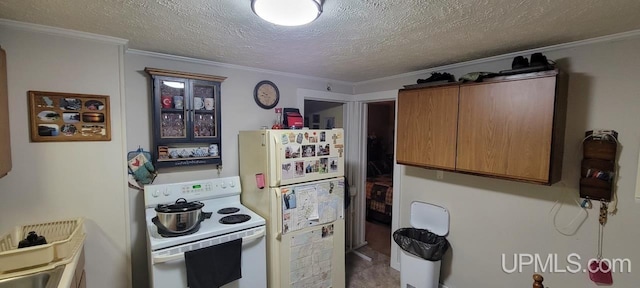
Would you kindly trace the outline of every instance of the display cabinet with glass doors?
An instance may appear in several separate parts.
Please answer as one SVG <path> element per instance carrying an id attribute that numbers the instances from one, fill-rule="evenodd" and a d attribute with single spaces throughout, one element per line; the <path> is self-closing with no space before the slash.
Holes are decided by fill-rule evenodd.
<path id="1" fill-rule="evenodd" d="M 152 77 L 152 97 L 153 147 L 153 157 L 154 163 L 158 168 L 213 164 L 211 165 L 222 165 L 220 103 L 220 93 L 221 83 L 227 78 L 217 76 L 149 68 L 144 69 Z"/>

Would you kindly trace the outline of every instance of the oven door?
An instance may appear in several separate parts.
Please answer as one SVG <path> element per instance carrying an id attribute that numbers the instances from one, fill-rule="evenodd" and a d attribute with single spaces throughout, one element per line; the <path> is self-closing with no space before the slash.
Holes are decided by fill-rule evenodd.
<path id="1" fill-rule="evenodd" d="M 266 252 L 265 227 L 261 226 L 216 237 L 176 246 L 152 252 L 149 259 L 151 284 L 153 288 L 172 288 L 187 287 L 186 268 L 184 257 L 184 252 L 195 250 L 227 242 L 241 238 L 243 239 L 241 262 L 242 278 L 221 287 L 226 288 L 247 288 L 262 287 L 266 288 Z"/>

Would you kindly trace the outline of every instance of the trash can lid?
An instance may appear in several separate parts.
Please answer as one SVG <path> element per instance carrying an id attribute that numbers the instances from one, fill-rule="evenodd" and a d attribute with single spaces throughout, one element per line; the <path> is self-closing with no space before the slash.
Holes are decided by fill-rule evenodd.
<path id="1" fill-rule="evenodd" d="M 410 223 L 413 228 L 426 229 L 440 236 L 444 236 L 448 234 L 449 230 L 449 221 L 450 219 L 448 209 L 433 204 L 416 201 L 411 203 L 410 215 Z"/>

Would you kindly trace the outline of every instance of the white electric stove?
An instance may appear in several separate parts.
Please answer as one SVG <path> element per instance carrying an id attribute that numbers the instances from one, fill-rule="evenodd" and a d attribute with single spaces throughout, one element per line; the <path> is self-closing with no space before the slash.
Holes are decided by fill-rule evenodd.
<path id="1" fill-rule="evenodd" d="M 265 219 L 241 204 L 240 199 L 241 188 L 239 176 L 168 184 L 146 185 L 144 190 L 145 212 L 147 229 L 148 251 L 152 287 L 157 288 L 172 287 L 187 287 L 186 280 L 186 268 L 184 258 L 184 253 L 242 238 L 242 278 L 221 287 L 237 287 L 241 288 L 266 287 L 266 260 Z M 159 204 L 173 204 L 180 198 L 185 198 L 188 202 L 198 201 L 204 204 L 201 212 L 212 212 L 211 217 L 202 221 L 196 231 L 185 231 L 184 235 L 167 237 L 162 235 L 152 220 L 156 215 L 155 207 Z"/>

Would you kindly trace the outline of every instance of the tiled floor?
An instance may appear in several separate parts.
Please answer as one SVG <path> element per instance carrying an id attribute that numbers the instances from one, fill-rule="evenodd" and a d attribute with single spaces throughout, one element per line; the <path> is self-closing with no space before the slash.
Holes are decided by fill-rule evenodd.
<path id="1" fill-rule="evenodd" d="M 390 267 L 391 227 L 392 226 L 373 221 L 365 221 L 365 240 L 369 244 L 356 250 L 361 253 L 371 258 L 371 262 L 366 260 L 354 253 L 348 253 L 346 256 L 346 283 L 347 288 L 367 288 L 371 287 L 386 288 L 400 288 L 400 272 Z"/>
<path id="2" fill-rule="evenodd" d="M 375 222 L 366 221 L 365 232 L 365 239 L 368 243 L 368 246 L 374 250 L 383 254 L 390 256 L 391 239 L 391 226 Z"/>
<path id="3" fill-rule="evenodd" d="M 378 287 L 389 287 L 391 288 L 400 287 L 400 273 L 391 267 L 389 258 L 390 254 L 391 234 L 391 227 L 380 223 L 366 221 L 366 230 L 365 239 L 369 244 L 356 250 L 371 258 L 371 263 L 354 253 L 347 254 L 346 258 L 346 269 L 347 287 L 351 288 Z"/>
<path id="4" fill-rule="evenodd" d="M 346 256 L 346 280 L 348 288 L 368 288 L 372 287 L 389 288 L 395 288 L 400 287 L 400 272 L 390 267 L 390 261 L 388 256 L 374 250 L 367 246 L 365 246 L 358 249 L 357 251 L 371 258 L 370 262 L 360 257 L 354 253 L 348 253 Z"/>

